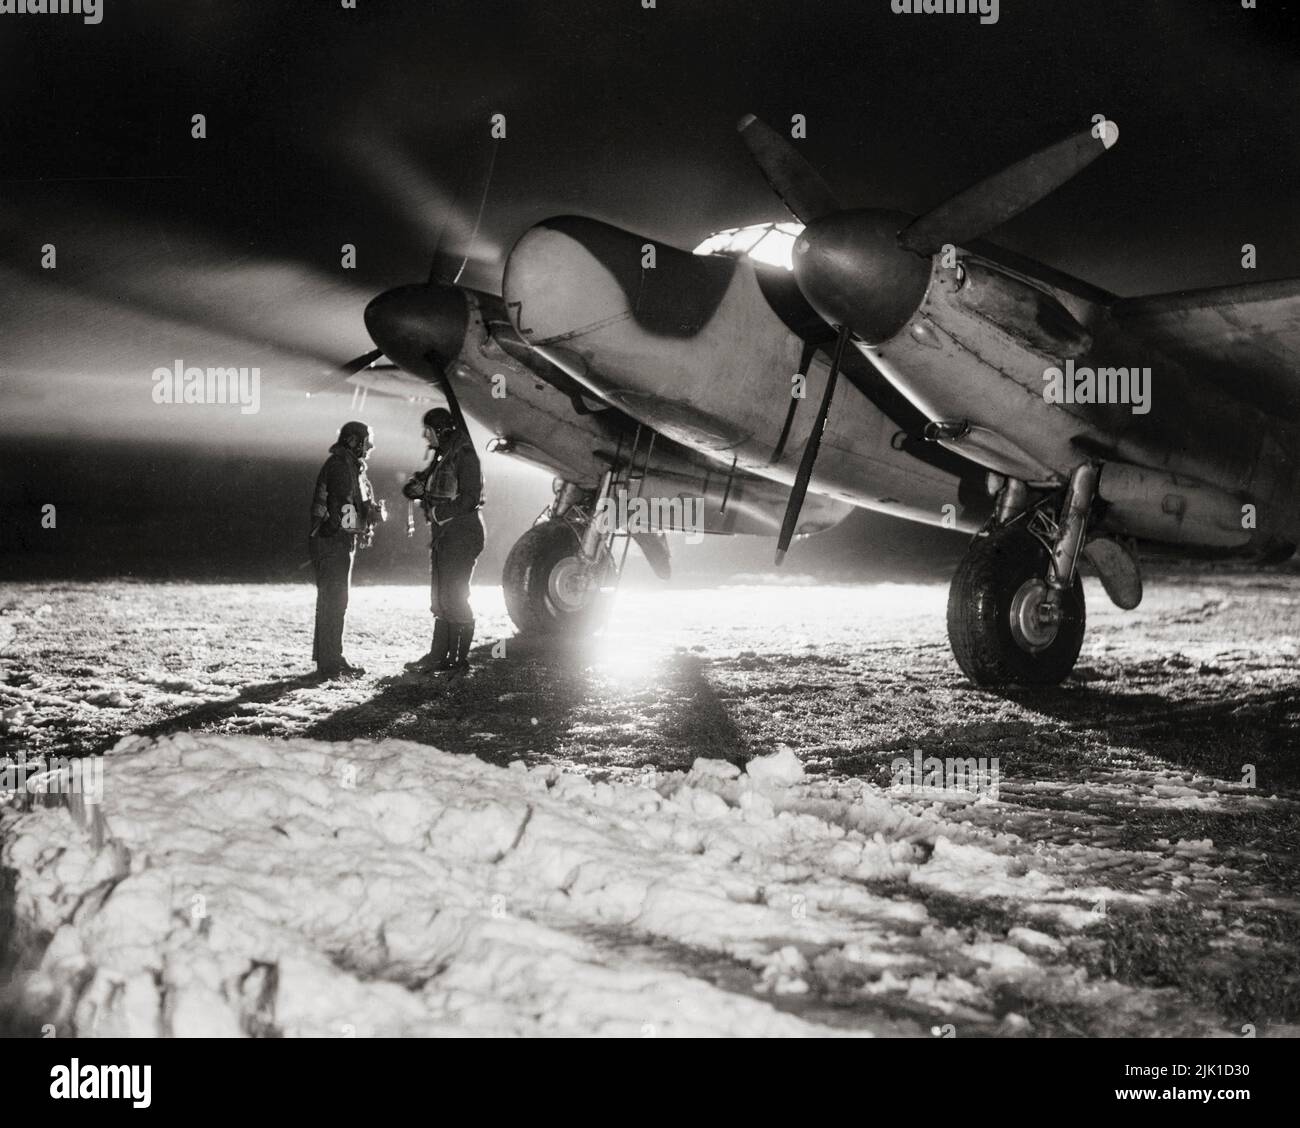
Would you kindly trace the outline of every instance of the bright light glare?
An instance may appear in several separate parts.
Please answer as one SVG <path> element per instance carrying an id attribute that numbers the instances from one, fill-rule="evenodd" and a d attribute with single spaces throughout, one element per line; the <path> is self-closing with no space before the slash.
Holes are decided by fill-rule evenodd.
<path id="1" fill-rule="evenodd" d="M 704 255 L 717 254 L 735 258 L 744 257 L 766 264 L 792 269 L 792 253 L 795 240 L 804 229 L 804 225 L 794 222 L 771 222 L 726 230 L 711 235 L 695 248 L 694 253 Z"/>
<path id="2" fill-rule="evenodd" d="M 602 677 L 617 686 L 652 686 L 663 678 L 665 660 L 671 656 L 672 647 L 650 645 L 624 636 L 602 635 L 592 640 L 588 651 L 594 670 Z"/>

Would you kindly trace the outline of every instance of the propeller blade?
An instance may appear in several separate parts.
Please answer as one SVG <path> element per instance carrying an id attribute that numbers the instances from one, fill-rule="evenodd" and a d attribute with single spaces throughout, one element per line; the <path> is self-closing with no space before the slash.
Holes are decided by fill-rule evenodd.
<path id="1" fill-rule="evenodd" d="M 948 244 L 961 245 L 980 237 L 1029 208 L 1072 178 L 1112 147 L 1118 141 L 1118 127 L 1114 122 L 1104 121 L 1098 137 L 1093 126 L 1044 149 L 968 188 L 914 221 L 899 234 L 901 246 L 922 255 L 932 255 Z"/>
<path id="2" fill-rule="evenodd" d="M 426 359 L 434 371 L 439 387 L 447 401 L 448 407 L 459 429 L 465 434 L 469 434 L 466 421 L 442 361 L 433 351 L 426 354 Z"/>
<path id="3" fill-rule="evenodd" d="M 453 252 L 447 252 L 439 248 L 435 253 L 432 259 L 427 284 L 432 285 L 453 285 L 453 279 L 462 271 L 464 263 L 464 256 Z"/>
<path id="4" fill-rule="evenodd" d="M 340 367 L 339 373 L 344 376 L 351 376 L 368 367 L 384 355 L 381 349 L 374 349 L 356 358 Z"/>
<path id="5" fill-rule="evenodd" d="M 341 390 L 337 386 L 352 376 L 368 367 L 384 355 L 382 349 L 374 349 L 326 373 L 313 381 L 306 394 L 310 396 L 327 392 Z"/>
<path id="6" fill-rule="evenodd" d="M 738 129 L 760 170 L 776 193 L 795 218 L 806 225 L 821 217 L 841 210 L 841 206 L 829 187 L 819 174 L 791 144 L 754 115 L 748 114 L 739 122 Z"/>
<path id="7" fill-rule="evenodd" d="M 775 562 L 778 567 L 782 564 L 796 528 L 811 476 L 819 451 L 821 440 L 839 375 L 844 352 L 850 337 L 850 330 L 846 327 L 841 327 L 838 334 L 819 411 L 803 452 L 796 478 L 792 487 L 779 536 Z"/>
<path id="8" fill-rule="evenodd" d="M 429 284 L 457 285 L 467 269 L 472 262 L 477 266 L 487 259 L 495 260 L 501 257 L 500 247 L 491 246 L 486 256 L 477 244 L 492 181 L 500 141 L 495 139 L 488 152 L 486 169 L 474 170 L 472 162 L 466 162 L 465 171 L 452 199 L 452 211 L 439 232 L 434 246 L 428 280 Z M 458 207 L 458 203 L 471 181 L 477 181 L 478 204 L 471 226 L 468 222 L 468 213 Z M 453 223 L 455 229 L 448 240 L 448 223 Z M 451 250 L 443 245 L 447 242 L 452 244 Z"/>

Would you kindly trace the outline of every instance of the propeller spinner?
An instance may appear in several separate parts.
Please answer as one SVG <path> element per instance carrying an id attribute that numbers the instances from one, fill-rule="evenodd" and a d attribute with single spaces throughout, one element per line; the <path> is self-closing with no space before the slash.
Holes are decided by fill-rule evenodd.
<path id="1" fill-rule="evenodd" d="M 364 314 L 367 330 L 384 355 L 408 372 L 432 377 L 442 392 L 459 427 L 466 430 L 465 420 L 448 374 L 448 369 L 460 353 L 468 326 L 469 308 L 465 293 L 459 287 L 432 282 L 424 284 L 403 286 L 384 292 L 370 302 Z"/>

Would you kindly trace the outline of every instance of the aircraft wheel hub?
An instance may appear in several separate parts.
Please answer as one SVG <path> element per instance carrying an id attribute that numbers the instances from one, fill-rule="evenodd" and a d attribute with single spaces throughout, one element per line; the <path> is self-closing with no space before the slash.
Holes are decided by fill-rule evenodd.
<path id="1" fill-rule="evenodd" d="M 1019 646 L 1030 653 L 1038 653 L 1048 648 L 1055 641 L 1060 625 L 1059 607 L 1051 595 L 1048 585 L 1042 579 L 1034 578 L 1025 581 L 1016 592 L 1011 602 L 1010 621 L 1012 635 Z"/>
<path id="2" fill-rule="evenodd" d="M 570 613 L 582 610 L 590 600 L 595 584 L 590 571 L 579 557 L 571 556 L 557 562 L 548 579 L 548 595 L 559 611 Z"/>

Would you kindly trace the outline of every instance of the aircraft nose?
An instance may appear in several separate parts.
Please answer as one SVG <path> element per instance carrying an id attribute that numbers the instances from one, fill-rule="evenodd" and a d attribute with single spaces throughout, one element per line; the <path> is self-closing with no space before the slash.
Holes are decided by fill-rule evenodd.
<path id="1" fill-rule="evenodd" d="M 931 260 L 901 248 L 896 235 L 911 219 L 903 214 L 872 209 L 837 212 L 811 223 L 796 240 L 793 257 L 794 273 L 801 291 L 816 311 L 832 324 L 849 326 L 858 337 L 872 344 L 887 340 L 904 327 L 924 298 L 931 271 Z"/>
<path id="2" fill-rule="evenodd" d="M 594 343 L 603 328 L 626 324 L 628 332 L 682 339 L 699 336 L 717 312 L 737 270 L 732 260 L 693 254 L 596 220 L 578 216 L 558 216 L 538 224 L 522 235 L 508 256 L 503 279 L 503 294 L 517 331 L 534 346 L 560 340 Z"/>
<path id="3" fill-rule="evenodd" d="M 586 218 L 563 216 L 541 222 L 524 233 L 509 252 L 501 289 L 513 324 L 523 338 L 535 345 L 570 336 L 575 330 L 628 316 L 629 305 L 625 290 L 641 279 L 641 240 L 618 229 Z"/>
<path id="4" fill-rule="evenodd" d="M 427 368 L 430 354 L 445 367 L 455 360 L 462 348 L 468 322 L 468 305 L 464 293 L 457 287 L 432 283 L 403 286 L 382 293 L 368 304 L 364 316 L 367 329 L 376 346 L 390 359 L 406 371 L 419 372 Z"/>

